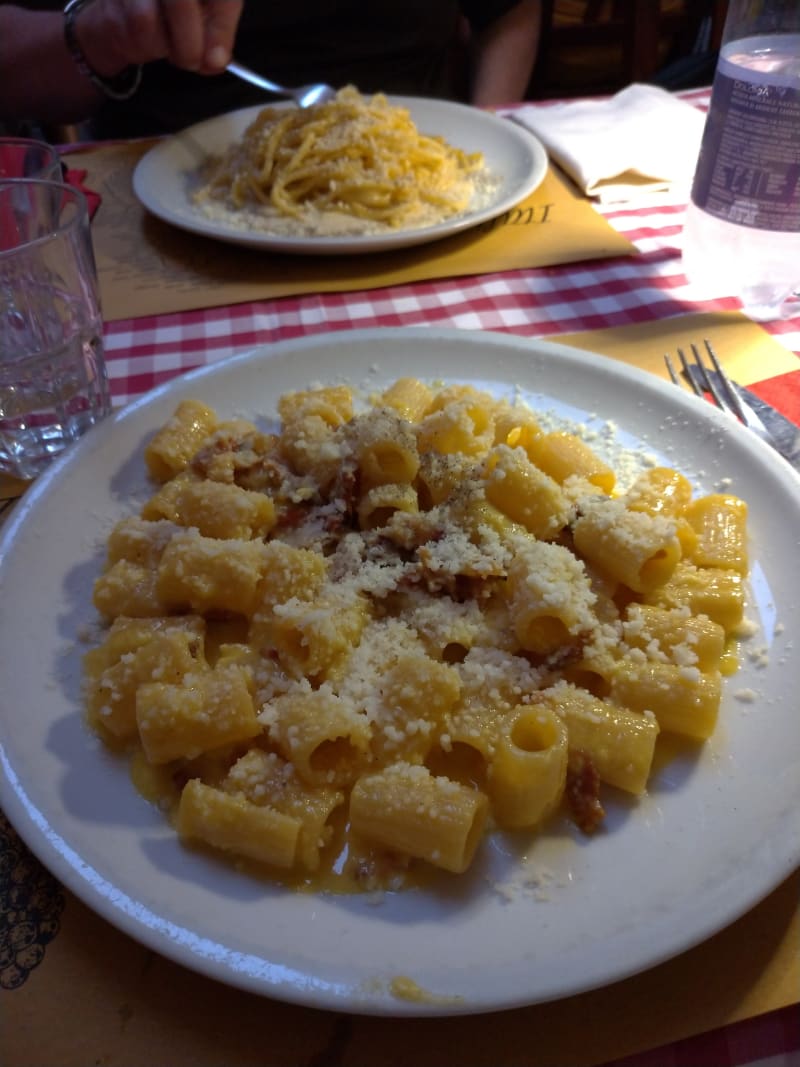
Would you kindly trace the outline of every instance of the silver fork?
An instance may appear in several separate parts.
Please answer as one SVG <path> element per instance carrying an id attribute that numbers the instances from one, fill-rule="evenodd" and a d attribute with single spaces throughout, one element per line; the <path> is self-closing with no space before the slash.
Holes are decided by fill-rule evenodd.
<path id="1" fill-rule="evenodd" d="M 234 60 L 227 64 L 226 71 L 262 89 L 294 100 L 298 107 L 305 108 L 332 100 L 336 95 L 336 89 L 324 83 L 317 83 L 295 88 L 288 88 L 275 83 Z"/>
<path id="2" fill-rule="evenodd" d="M 739 420 L 769 445 L 780 452 L 779 443 L 755 411 L 740 395 L 735 385 L 724 371 L 709 340 L 705 338 L 704 345 L 713 369 L 709 370 L 700 353 L 697 344 L 691 343 L 692 360 L 688 358 L 681 347 L 676 350 L 682 369 L 682 373 L 695 395 L 703 399 L 705 392 L 709 393 L 717 407 Z M 682 387 L 682 383 L 669 354 L 665 354 L 664 358 L 669 375 L 675 385 Z"/>

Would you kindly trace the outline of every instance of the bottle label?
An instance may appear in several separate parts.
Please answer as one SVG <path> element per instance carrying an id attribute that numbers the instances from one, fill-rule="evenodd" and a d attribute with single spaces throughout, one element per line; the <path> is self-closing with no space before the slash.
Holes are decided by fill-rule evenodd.
<path id="1" fill-rule="evenodd" d="M 800 232 L 800 88 L 761 80 L 753 71 L 740 68 L 741 77 L 734 77 L 719 68 L 715 77 L 710 106 L 691 194 L 693 203 L 710 215 L 738 224 L 764 230 Z"/>

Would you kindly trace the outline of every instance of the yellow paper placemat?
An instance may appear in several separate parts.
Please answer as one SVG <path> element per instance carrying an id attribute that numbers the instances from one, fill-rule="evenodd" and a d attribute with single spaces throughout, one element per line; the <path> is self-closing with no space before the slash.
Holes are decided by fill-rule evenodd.
<path id="1" fill-rule="evenodd" d="M 92 226 L 105 319 L 111 320 L 313 292 L 337 292 L 381 287 L 415 281 L 558 264 L 634 253 L 635 247 L 621 235 L 552 166 L 539 188 L 516 208 L 490 223 L 433 243 L 387 253 L 347 256 L 297 256 L 239 247 L 182 231 L 148 214 L 134 196 L 130 179 L 136 164 L 151 144 L 142 143 L 108 146 L 68 156 L 69 166 L 88 170 L 85 184 L 103 197 Z"/>
<path id="2" fill-rule="evenodd" d="M 700 946 L 652 970 L 606 988 L 543 1005 L 496 1014 L 427 1020 L 356 1017 L 285 1004 L 233 989 L 189 971 L 153 953 L 107 924 L 68 893 L 59 933 L 25 983 L 13 991 L 0 989 L 4 1067 L 141 1067 L 145 1065 L 176 1067 L 365 1067 L 469 1067 L 488 1064 L 503 1067 L 591 1067 L 796 1002 L 800 985 L 798 900 L 800 881 L 798 873 L 739 921 Z"/>
<path id="3" fill-rule="evenodd" d="M 689 347 L 693 342 L 699 345 L 702 353 L 704 339 L 708 338 L 730 377 L 741 385 L 747 385 L 800 369 L 800 362 L 795 354 L 784 347 L 762 327 L 737 311 L 688 314 L 646 323 L 555 336 L 547 340 L 609 356 L 669 380 L 663 354 L 670 353 L 678 370 L 677 350 L 680 346 L 690 356 Z"/>

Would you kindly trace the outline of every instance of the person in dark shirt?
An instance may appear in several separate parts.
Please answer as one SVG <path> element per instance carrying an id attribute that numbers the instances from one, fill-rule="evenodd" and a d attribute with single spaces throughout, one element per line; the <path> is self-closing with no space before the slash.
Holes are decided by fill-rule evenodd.
<path id="1" fill-rule="evenodd" d="M 0 3 L 0 117 L 67 123 L 92 116 L 98 136 L 134 136 L 174 131 L 209 116 L 268 101 L 270 97 L 223 71 L 231 55 L 273 80 L 291 86 L 322 80 L 337 87 L 352 83 L 364 93 L 377 92 L 462 99 L 483 107 L 523 99 L 535 59 L 540 27 L 540 0 L 406 0 L 401 4 L 380 0 L 298 0 L 285 5 L 255 0 L 88 0 L 74 13 L 72 55 L 64 38 L 61 11 L 36 11 Z"/>

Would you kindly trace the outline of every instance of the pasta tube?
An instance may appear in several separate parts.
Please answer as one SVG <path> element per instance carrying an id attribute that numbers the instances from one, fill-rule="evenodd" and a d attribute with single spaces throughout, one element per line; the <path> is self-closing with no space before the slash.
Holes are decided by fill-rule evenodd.
<path id="1" fill-rule="evenodd" d="M 180 403 L 172 416 L 147 444 L 144 456 L 149 473 L 155 481 L 164 482 L 183 471 L 204 440 L 217 427 L 217 417 L 212 409 L 196 400 L 185 400 Z"/>
<path id="2" fill-rule="evenodd" d="M 663 467 L 654 467 L 638 475 L 625 495 L 625 504 L 629 510 L 674 517 L 679 516 L 686 508 L 692 497 L 691 485 L 686 477 L 674 469 Z"/>
<path id="3" fill-rule="evenodd" d="M 537 539 L 550 540 L 555 538 L 568 521 L 570 510 L 568 502 L 557 482 L 529 461 L 522 449 L 500 445 L 494 447 L 487 460 L 485 490 L 487 500 L 514 522 L 520 524 Z"/>
<path id="4" fill-rule="evenodd" d="M 392 408 L 404 419 L 413 423 L 419 421 L 427 411 L 431 403 L 433 396 L 431 389 L 418 379 L 407 377 L 397 380 L 383 392 L 380 398 L 381 405 Z"/>
<path id="5" fill-rule="evenodd" d="M 398 762 L 377 773 L 360 778 L 353 787 L 350 802 L 350 817 L 354 832 L 366 840 L 398 853 L 424 860 L 447 871 L 459 874 L 468 868 L 481 838 L 488 811 L 488 801 L 484 794 L 443 777 L 434 777 L 422 766 Z"/>
<path id="6" fill-rule="evenodd" d="M 294 866 L 301 825 L 300 820 L 267 807 L 253 804 L 240 795 L 231 795 L 203 783 L 198 779 L 191 779 L 182 791 L 177 813 L 177 829 L 182 838 L 207 844 L 215 848 L 280 868 L 288 869 Z"/>
<path id="7" fill-rule="evenodd" d="M 489 767 L 489 791 L 494 815 L 500 825 L 509 828 L 533 827 L 543 821 L 560 803 L 566 782 L 567 762 L 567 730 L 561 718 L 544 705 L 524 705 L 513 709 L 502 720 L 493 757 Z"/>
<path id="8" fill-rule="evenodd" d="M 655 717 L 632 711 L 608 700 L 599 700 L 586 691 L 569 684 L 560 683 L 537 694 L 534 707 L 543 706 L 550 708 L 562 718 L 567 732 L 570 752 L 583 752 L 590 758 L 602 781 L 633 794 L 643 794 L 651 770 L 659 728 Z"/>
<path id="9" fill-rule="evenodd" d="M 680 560 L 681 550 L 674 523 L 659 516 L 627 510 L 621 501 L 597 498 L 582 502 L 582 512 L 573 525 L 574 542 L 579 553 L 602 570 L 638 593 L 648 593 L 667 582 Z"/>
<path id="10" fill-rule="evenodd" d="M 616 478 L 612 469 L 605 463 L 575 434 L 559 432 L 531 435 L 526 438 L 525 449 L 531 462 L 552 478 L 559 484 L 563 484 L 569 477 L 576 476 L 582 478 L 606 493 L 610 493 L 614 487 Z"/>
<path id="11" fill-rule="evenodd" d="M 285 816 L 298 820 L 300 824 L 296 850 L 296 863 L 307 871 L 316 871 L 320 864 L 320 853 L 333 837 L 333 829 L 329 822 L 331 815 L 344 801 L 344 793 L 329 786 L 313 786 L 301 780 L 293 764 L 259 748 L 253 748 L 236 761 L 220 785 L 224 791 L 241 795 L 252 804 L 269 807 Z"/>
<path id="12" fill-rule="evenodd" d="M 715 728 L 721 697 L 721 677 L 718 671 L 702 672 L 696 667 L 679 667 L 672 664 L 642 662 L 623 657 L 617 664 L 611 688 L 610 701 L 640 712 L 650 711 L 655 717 L 661 729 L 697 740 L 707 740 Z"/>
<path id="13" fill-rule="evenodd" d="M 732 633 L 741 622 L 744 612 L 744 594 L 743 577 L 739 571 L 725 568 L 701 568 L 682 560 L 668 582 L 645 595 L 645 603 L 671 608 L 688 608 L 691 614 L 697 616 L 704 615 L 723 627 L 726 633 Z"/>
<path id="14" fill-rule="evenodd" d="M 731 569 L 746 575 L 748 568 L 747 531 L 747 504 L 742 500 L 728 494 L 712 494 L 693 501 L 686 509 L 686 516 L 698 538 L 691 555 L 691 561 L 700 567 L 714 567 Z"/>
<path id="15" fill-rule="evenodd" d="M 219 540 L 203 537 L 195 530 L 188 530 L 171 538 L 158 566 L 156 589 L 160 601 L 174 611 L 188 609 L 201 614 L 212 612 L 230 612 L 247 616 L 252 615 L 256 602 L 256 594 L 265 563 L 264 546 L 258 541 Z"/>
<path id="16" fill-rule="evenodd" d="M 276 515 L 273 501 L 264 494 L 243 489 L 236 485 L 210 481 L 176 478 L 170 481 L 143 506 L 142 518 L 152 520 L 167 519 L 181 527 L 195 527 L 202 536 L 219 539 L 248 540 L 267 535 L 275 524 Z"/>
<path id="17" fill-rule="evenodd" d="M 508 591 L 509 607 L 513 628 L 523 649 L 543 655 L 550 653 L 591 628 L 593 621 L 591 609 L 595 598 L 582 563 L 563 546 L 532 540 L 518 545 L 518 550 L 508 569 Z"/>
<path id="18" fill-rule="evenodd" d="M 136 718 L 140 739 L 147 758 L 151 763 L 158 764 L 178 759 L 193 759 L 207 751 L 233 742 L 249 740 L 262 732 L 262 725 L 258 722 L 245 676 L 237 667 L 231 666 L 195 674 L 186 674 L 179 684 L 151 682 L 141 685 L 136 692 Z"/>
<path id="19" fill-rule="evenodd" d="M 313 785 L 349 785 L 367 761 L 371 732 L 368 718 L 324 688 L 307 692 L 291 693 L 279 698 L 260 714 L 260 722 L 269 724 L 269 734 L 286 759 L 290 760 L 303 780 Z"/>

